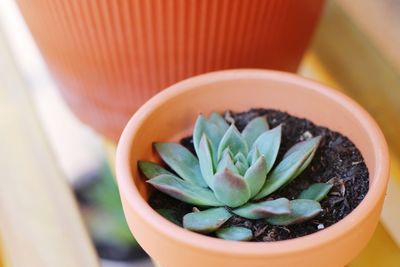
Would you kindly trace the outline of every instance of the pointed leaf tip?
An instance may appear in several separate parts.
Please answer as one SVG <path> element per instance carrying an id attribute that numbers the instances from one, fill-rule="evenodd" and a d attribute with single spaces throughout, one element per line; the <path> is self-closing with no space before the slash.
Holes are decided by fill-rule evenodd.
<path id="1" fill-rule="evenodd" d="M 320 204 L 316 201 L 305 199 L 298 199 L 290 201 L 290 207 L 291 213 L 287 215 L 277 215 L 269 217 L 266 220 L 269 224 L 285 226 L 293 224 L 301 223 L 308 220 L 313 218 L 319 214 L 322 210 Z"/>
<path id="2" fill-rule="evenodd" d="M 245 139 L 247 143 L 249 148 L 253 145 L 254 141 L 263 133 L 270 129 L 269 128 L 266 118 L 264 116 L 260 116 L 251 120 L 246 126 L 243 130 L 242 133 L 243 138 Z"/>
<path id="3" fill-rule="evenodd" d="M 248 186 L 243 177 L 239 176 L 228 169 L 226 169 L 221 172 L 217 173 L 214 178 L 214 183 L 213 187 L 214 193 L 217 199 L 221 202 L 230 207 L 236 207 L 240 206 L 244 204 L 249 200 L 250 196 L 250 190 Z"/>
<path id="4" fill-rule="evenodd" d="M 290 203 L 288 199 L 284 198 L 278 198 L 280 199 L 271 200 L 255 203 L 250 203 L 232 211 L 235 214 L 248 219 L 252 219 L 252 220 L 265 218 L 274 215 L 279 215 L 290 214 Z"/>
<path id="5" fill-rule="evenodd" d="M 321 136 L 317 136 L 307 140 L 299 142 L 294 145 L 285 153 L 284 157 L 286 157 L 293 153 L 294 152 L 301 150 L 302 151 L 309 154 L 310 153 L 317 148 L 320 142 L 322 137 Z"/>
<path id="6" fill-rule="evenodd" d="M 214 208 L 202 211 L 189 213 L 183 217 L 183 225 L 186 229 L 197 232 L 204 233 L 208 233 L 212 232 L 216 230 L 224 224 L 232 215 L 224 208 L 220 207 L 221 208 Z"/>
<path id="7" fill-rule="evenodd" d="M 260 191 L 256 196 L 255 199 L 260 199 L 274 192 L 283 186 L 287 184 L 297 177 L 308 165 L 311 161 L 316 151 L 317 147 L 319 143 L 320 137 L 316 137 L 307 141 L 301 142 L 295 145 L 287 151 L 282 160 L 272 171 L 268 176 L 265 183 Z"/>
<path id="8" fill-rule="evenodd" d="M 245 171 L 246 173 L 247 167 L 247 166 L 241 162 L 239 161 L 238 160 L 235 164 L 235 166 L 237 169 L 240 175 L 240 176 L 244 175 Z"/>
<path id="9" fill-rule="evenodd" d="M 297 150 L 301 150 L 306 151 L 305 153 L 309 154 L 307 158 L 298 170 L 294 176 L 294 178 L 302 173 L 308 166 L 311 162 L 315 154 L 320 142 L 322 137 L 318 136 L 299 143 L 293 146 L 286 154 L 289 154 L 291 149 L 293 153 Z"/>
<path id="10" fill-rule="evenodd" d="M 238 170 L 240 175 L 243 176 L 249 167 L 249 165 L 246 158 L 243 154 L 243 153 L 240 152 L 234 156 L 235 166 L 236 166 Z"/>
<path id="11" fill-rule="evenodd" d="M 237 162 L 241 162 L 245 167 L 246 165 L 246 170 L 249 166 L 249 165 L 246 158 L 243 154 L 243 153 L 240 152 L 238 153 L 234 156 L 234 160 Z"/>
<path id="12" fill-rule="evenodd" d="M 225 169 L 229 169 L 232 172 L 236 174 L 239 174 L 239 171 L 235 165 L 233 161 L 231 155 L 231 151 L 230 153 L 229 148 L 227 148 L 223 153 L 223 155 L 221 159 L 218 164 L 217 169 L 217 173 L 223 172 Z"/>
<path id="13" fill-rule="evenodd" d="M 243 227 L 239 227 L 231 226 L 233 227 L 228 227 L 219 229 L 216 233 L 217 237 L 218 237 L 225 240 L 238 241 L 248 241 L 252 239 L 253 235 L 252 231 L 250 229 Z"/>
<path id="14" fill-rule="evenodd" d="M 160 191 L 172 197 L 187 203 L 195 205 L 204 206 L 222 206 L 222 203 L 216 199 L 212 191 L 208 189 L 200 187 L 190 182 L 185 181 L 180 179 L 175 176 L 164 174 L 158 176 L 146 181 Z"/>
<path id="15" fill-rule="evenodd" d="M 195 123 L 193 131 L 193 143 L 196 153 L 198 153 L 198 151 L 200 140 L 205 130 L 207 121 L 206 122 L 206 118 L 201 114 L 199 114 Z"/>
<path id="16" fill-rule="evenodd" d="M 215 167 L 217 164 L 217 156 L 218 146 L 226 130 L 221 121 L 222 118 L 218 119 L 216 115 L 212 115 L 213 120 L 207 120 L 204 116 L 200 114 L 197 119 L 194 127 L 193 134 L 193 141 L 196 153 L 198 153 L 199 144 L 202 136 L 204 133 L 208 137 L 211 144 L 211 149 L 213 157 L 213 163 Z"/>
<path id="17" fill-rule="evenodd" d="M 221 131 L 225 132 L 229 127 L 229 125 L 220 114 L 216 112 L 212 112 L 210 116 L 209 121 L 210 122 L 217 126 Z"/>
<path id="18" fill-rule="evenodd" d="M 261 154 L 257 147 L 253 147 L 247 156 L 247 160 L 249 165 L 250 165 L 254 164 L 257 159 L 261 156 Z"/>
<path id="19" fill-rule="evenodd" d="M 234 124 L 232 124 L 225 133 L 222 138 L 219 144 L 218 149 L 218 159 L 220 159 L 221 158 L 223 153 L 226 148 L 229 148 L 234 155 L 238 154 L 240 152 L 244 154 L 244 155 L 248 154 L 248 148 L 247 144 Z"/>

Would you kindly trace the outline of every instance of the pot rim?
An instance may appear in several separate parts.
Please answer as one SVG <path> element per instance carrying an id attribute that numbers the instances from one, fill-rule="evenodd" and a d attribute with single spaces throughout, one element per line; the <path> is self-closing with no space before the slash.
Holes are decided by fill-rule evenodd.
<path id="1" fill-rule="evenodd" d="M 180 243 L 206 251 L 222 254 L 235 254 L 235 257 L 295 253 L 323 246 L 345 234 L 355 229 L 358 224 L 367 218 L 385 192 L 389 173 L 389 158 L 387 145 L 382 132 L 372 117 L 356 102 L 344 94 L 315 81 L 294 74 L 278 71 L 254 69 L 237 69 L 212 72 L 196 76 L 177 83 L 160 92 L 143 105 L 128 122 L 120 138 L 117 149 L 116 166 L 117 179 L 121 196 L 127 200 L 130 208 L 134 209 L 138 216 L 150 226 L 161 234 Z M 222 240 L 189 231 L 170 222 L 157 213 L 141 196 L 133 181 L 133 177 L 130 170 L 130 153 L 133 138 L 147 116 L 155 108 L 167 100 L 201 85 L 232 79 L 255 78 L 271 79 L 287 83 L 302 85 L 305 90 L 310 90 L 328 97 L 351 112 L 362 124 L 370 140 L 374 140 L 373 145 L 375 170 L 373 182 L 370 186 L 368 193 L 358 206 L 349 214 L 345 218 L 321 231 L 305 236 L 287 240 L 271 242 L 241 242 Z"/>

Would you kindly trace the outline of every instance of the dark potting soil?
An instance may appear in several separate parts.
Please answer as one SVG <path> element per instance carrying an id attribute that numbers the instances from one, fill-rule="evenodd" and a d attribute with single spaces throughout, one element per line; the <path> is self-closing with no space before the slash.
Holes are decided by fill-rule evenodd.
<path id="1" fill-rule="evenodd" d="M 252 109 L 245 112 L 225 112 L 225 118 L 228 122 L 233 119 L 237 128 L 241 131 L 249 121 L 258 116 L 266 116 L 271 129 L 282 123 L 282 139 L 277 161 L 278 163 L 285 152 L 296 143 L 317 135 L 323 136 L 321 142 L 311 163 L 301 175 L 288 185 L 268 197 L 273 199 L 283 197 L 290 199 L 296 199 L 301 192 L 313 183 L 330 181 L 334 185 L 327 197 L 320 202 L 323 210 L 318 216 L 304 223 L 286 226 L 274 226 L 267 223 L 263 220 L 249 220 L 235 215 L 224 225 L 243 226 L 252 230 L 254 237 L 252 241 L 276 241 L 290 239 L 310 234 L 321 230 L 339 221 L 351 212 L 360 203 L 367 193 L 369 188 L 369 174 L 361 153 L 349 139 L 341 134 L 316 125 L 308 120 L 292 116 L 285 112 L 268 109 Z M 155 209 L 171 209 L 175 221 L 181 223 L 184 215 L 192 211 L 194 207 L 170 197 L 158 191 L 154 190 L 148 203 Z M 181 139 L 181 144 L 194 152 L 192 136 Z"/>

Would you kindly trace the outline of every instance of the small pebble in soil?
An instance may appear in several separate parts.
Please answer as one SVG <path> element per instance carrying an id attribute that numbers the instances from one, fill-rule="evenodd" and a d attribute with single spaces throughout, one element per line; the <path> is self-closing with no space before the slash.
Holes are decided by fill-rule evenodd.
<path id="1" fill-rule="evenodd" d="M 360 152 L 348 138 L 337 132 L 332 131 L 327 128 L 319 126 L 308 120 L 292 116 L 285 112 L 269 109 L 252 109 L 248 111 L 239 113 L 228 111 L 223 114 L 227 122 L 233 122 L 241 132 L 249 121 L 258 116 L 266 116 L 271 129 L 282 123 L 282 140 L 278 156 L 277 163 L 289 148 L 298 142 L 320 135 L 322 139 L 313 160 L 306 170 L 287 186 L 268 196 L 273 198 L 285 197 L 289 199 L 296 199 L 299 193 L 313 183 L 327 182 L 334 184 L 327 198 L 321 201 L 322 211 L 315 219 L 300 224 L 285 226 L 274 226 L 267 223 L 263 220 L 250 220 L 234 215 L 225 225 L 246 227 L 252 230 L 254 236 L 252 241 L 260 241 L 269 242 L 290 239 L 310 234 L 324 229 L 341 220 L 357 207 L 369 190 L 369 173 Z M 176 220 L 182 223 L 182 217 L 187 213 L 198 210 L 198 208 L 176 200 L 158 191 L 154 191 L 149 200 L 149 204 L 155 209 L 172 209 Z M 192 136 L 181 139 L 181 144 L 194 152 Z"/>

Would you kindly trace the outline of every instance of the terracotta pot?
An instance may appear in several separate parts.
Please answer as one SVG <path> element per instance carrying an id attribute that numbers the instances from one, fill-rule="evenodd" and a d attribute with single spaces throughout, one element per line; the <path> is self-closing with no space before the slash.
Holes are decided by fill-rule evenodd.
<path id="1" fill-rule="evenodd" d="M 253 67 L 295 71 L 300 61 L 317 21 L 323 5 L 324 0 L 196 0 L 192 1 L 182 0 L 115 0 L 111 1 L 95 0 L 76 1 L 66 0 L 17 0 L 21 11 L 67 103 L 79 118 L 110 138 L 116 141 L 131 115 L 148 99 L 162 89 L 180 80 L 205 72 L 229 68 L 244 68 Z"/>
<path id="2" fill-rule="evenodd" d="M 116 163 L 117 179 L 126 218 L 132 232 L 142 247 L 163 267 L 202 267 L 207 266 L 232 267 L 291 266 L 324 267 L 343 266 L 348 263 L 360 252 L 370 239 L 378 222 L 384 198 L 389 175 L 389 163 L 387 145 L 381 132 L 374 120 L 356 103 L 348 97 L 321 84 L 295 75 L 282 72 L 258 70 L 232 70 L 205 74 L 177 83 L 154 97 L 139 109 L 126 126 L 118 145 Z M 304 117 L 318 124 L 340 132 L 350 138 L 361 151 L 370 173 L 370 190 L 360 205 L 341 221 L 321 231 L 302 237 L 290 240 L 267 243 L 225 241 L 188 231 L 167 221 L 150 207 L 147 202 L 149 189 L 138 173 L 136 162 L 140 159 L 157 160 L 152 151 L 152 141 L 176 141 L 191 133 L 193 124 L 199 112 L 207 113 L 228 110 L 244 111 L 252 107 L 272 108 L 287 111 L 295 116 Z"/>

